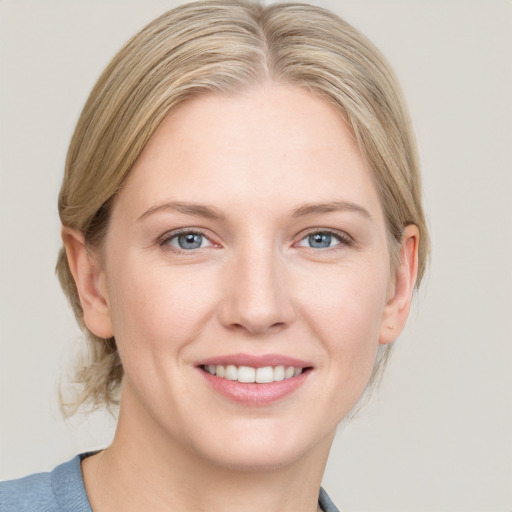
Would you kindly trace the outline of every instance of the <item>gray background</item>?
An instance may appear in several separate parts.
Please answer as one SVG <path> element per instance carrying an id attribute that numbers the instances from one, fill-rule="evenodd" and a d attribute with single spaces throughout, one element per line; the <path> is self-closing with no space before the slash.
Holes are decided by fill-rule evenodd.
<path id="1" fill-rule="evenodd" d="M 421 152 L 426 202 L 433 239 L 433 263 L 380 391 L 366 409 L 337 436 L 323 484 L 345 511 L 512 511 L 512 193 L 512 88 L 511 1 L 351 0 L 314 2 L 332 8 L 370 37 L 391 61 L 401 81 L 411 109 Z M 114 421 L 102 413 L 65 422 L 59 416 L 56 397 L 59 377 L 67 371 L 81 337 L 52 271 L 60 241 L 56 201 L 67 145 L 82 105 L 98 74 L 128 37 L 176 2 L 159 0 L 74 0 L 0 0 L 0 445 L 0 480 L 51 468 L 78 452 L 105 446 L 112 437 Z"/>

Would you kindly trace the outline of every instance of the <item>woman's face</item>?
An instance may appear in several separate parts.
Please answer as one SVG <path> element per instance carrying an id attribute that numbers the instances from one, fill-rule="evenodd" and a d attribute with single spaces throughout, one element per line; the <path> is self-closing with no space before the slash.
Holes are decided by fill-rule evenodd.
<path id="1" fill-rule="evenodd" d="M 187 102 L 169 115 L 150 139 L 114 203 L 99 282 L 103 283 L 109 316 L 125 371 L 120 426 L 130 429 L 130 423 L 215 464 L 238 468 L 277 467 L 292 462 L 315 450 L 327 451 L 338 423 L 355 405 L 370 379 L 386 318 L 387 304 L 394 289 L 383 214 L 376 191 L 350 130 L 334 108 L 309 92 L 289 86 L 268 85 L 236 96 L 204 95 Z"/>

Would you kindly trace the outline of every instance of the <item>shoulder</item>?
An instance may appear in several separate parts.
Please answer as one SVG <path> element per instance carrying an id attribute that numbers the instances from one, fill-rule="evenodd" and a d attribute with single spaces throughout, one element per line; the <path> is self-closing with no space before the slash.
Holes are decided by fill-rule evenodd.
<path id="1" fill-rule="evenodd" d="M 319 499 L 319 503 L 320 507 L 323 512 L 341 512 L 332 501 L 326 492 L 323 488 L 320 488 Z"/>
<path id="2" fill-rule="evenodd" d="M 20 479 L 0 482 L 0 512 L 92 512 L 86 495 L 81 474 L 80 463 L 82 456 L 77 456 L 70 461 L 60 465 L 50 472 L 34 474 Z"/>
<path id="3" fill-rule="evenodd" d="M 58 510 L 55 504 L 51 487 L 51 472 L 34 474 L 23 478 L 0 483 L 0 512 L 12 512 L 16 511 L 23 512 L 28 511 L 32 512 L 41 511 L 53 512 Z"/>
<path id="4" fill-rule="evenodd" d="M 52 505 L 53 500 L 50 481 L 50 473 L 39 473 L 15 480 L 8 481 L 0 483 L 0 512 L 12 512 L 17 511 L 21 512 L 28 511 L 44 511 L 52 512 L 58 509 Z"/>

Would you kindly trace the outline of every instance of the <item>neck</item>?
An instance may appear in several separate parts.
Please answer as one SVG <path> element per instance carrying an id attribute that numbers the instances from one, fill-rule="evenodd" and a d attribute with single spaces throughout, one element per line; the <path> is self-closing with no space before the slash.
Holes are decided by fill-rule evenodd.
<path id="1" fill-rule="evenodd" d="M 330 435 L 302 456 L 279 467 L 251 468 L 241 468 L 218 465 L 201 457 L 183 443 L 171 438 L 154 424 L 149 428 L 145 421 L 134 423 L 133 416 L 128 417 L 121 408 L 118 427 L 113 443 L 107 450 L 85 460 L 82 466 L 87 494 L 93 510 L 134 512 L 148 509 L 154 512 L 174 510 L 186 512 L 190 511 L 229 512 L 243 510 L 247 512 L 314 512 L 318 510 L 318 493 L 329 450 L 334 434 Z"/>

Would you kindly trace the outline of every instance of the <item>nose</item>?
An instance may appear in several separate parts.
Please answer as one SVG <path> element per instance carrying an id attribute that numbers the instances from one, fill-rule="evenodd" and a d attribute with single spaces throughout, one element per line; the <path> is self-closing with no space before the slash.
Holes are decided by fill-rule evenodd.
<path id="1" fill-rule="evenodd" d="M 220 308 L 220 319 L 222 324 L 229 329 L 239 329 L 254 335 L 261 335 L 279 331 L 287 327 L 296 316 L 291 298 L 286 266 L 283 260 L 268 247 L 250 249 L 234 256 L 230 264 L 226 278 L 223 298 Z"/>

